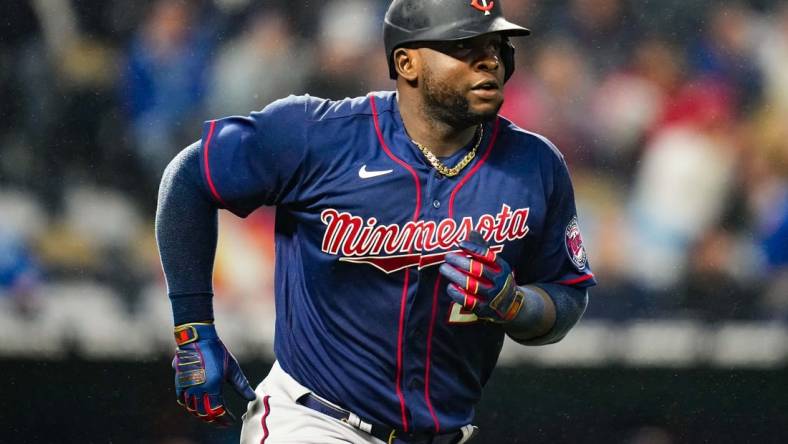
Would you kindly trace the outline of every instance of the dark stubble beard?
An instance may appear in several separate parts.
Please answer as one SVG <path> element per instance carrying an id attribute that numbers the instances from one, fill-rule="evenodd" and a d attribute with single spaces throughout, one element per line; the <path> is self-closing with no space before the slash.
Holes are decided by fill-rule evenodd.
<path id="1" fill-rule="evenodd" d="M 445 83 L 442 84 L 436 81 L 429 67 L 425 66 L 422 75 L 422 94 L 424 99 L 423 103 L 425 114 L 433 119 L 459 130 L 480 124 L 495 117 L 502 104 L 501 102 L 495 110 L 485 113 L 471 112 L 469 102 L 464 92 Z"/>

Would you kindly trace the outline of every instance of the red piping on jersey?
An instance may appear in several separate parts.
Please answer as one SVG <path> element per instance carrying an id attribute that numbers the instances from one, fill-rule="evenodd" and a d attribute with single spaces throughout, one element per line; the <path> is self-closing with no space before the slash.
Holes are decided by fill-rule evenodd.
<path id="1" fill-rule="evenodd" d="M 398 329 L 397 348 L 397 368 L 395 381 L 396 387 L 396 393 L 399 399 L 401 411 L 401 416 L 404 432 L 408 432 L 409 428 L 406 413 L 406 405 L 403 393 L 401 387 L 403 368 L 403 348 L 404 322 L 409 281 L 409 269 L 406 269 L 400 306 L 400 313 Z M 382 148 L 387 155 L 398 164 L 409 171 L 414 181 L 416 189 L 416 204 L 413 218 L 413 222 L 417 221 L 420 213 L 421 203 L 421 188 L 418 176 L 412 167 L 402 160 L 396 157 L 386 144 L 380 127 L 375 99 L 374 96 L 370 96 L 370 103 L 373 119 L 374 127 L 378 138 Z"/>
<path id="2" fill-rule="evenodd" d="M 576 278 L 557 282 L 558 284 L 567 285 L 572 285 L 583 282 L 590 279 L 594 277 L 595 276 L 591 273 L 590 273 L 583 276 Z"/>
<path id="3" fill-rule="evenodd" d="M 229 208 L 218 192 L 211 177 L 209 161 L 209 151 L 214 132 L 215 131 L 216 121 L 211 121 L 208 135 L 204 144 L 203 153 L 203 161 L 205 174 L 208 186 L 209 186 L 211 193 L 216 201 L 220 203 L 224 208 Z"/>
<path id="4" fill-rule="evenodd" d="M 434 288 L 432 306 L 432 312 L 427 339 L 427 352 L 425 368 L 425 401 L 433 420 L 435 427 L 435 433 L 440 433 L 440 424 L 432 405 L 429 392 L 430 386 L 430 374 L 431 352 L 432 337 L 433 335 L 437 312 L 438 296 L 440 287 L 441 275 L 438 274 Z"/>
<path id="5" fill-rule="evenodd" d="M 479 161 L 459 183 L 455 187 L 450 196 L 448 216 L 450 218 L 454 218 L 454 204 L 455 198 L 458 192 L 464 185 L 478 170 L 485 162 L 489 156 L 497 138 L 500 124 L 500 118 L 496 118 L 493 128 L 493 132 L 491 138 L 484 155 Z"/>
<path id="6" fill-rule="evenodd" d="M 416 207 L 413 218 L 414 222 L 418 220 L 421 204 L 421 197 L 420 182 L 417 174 L 413 168 L 405 162 L 394 155 L 388 147 L 384 139 L 379 123 L 377 109 L 374 97 L 370 96 L 370 101 L 374 124 L 377 135 L 384 152 L 393 160 L 401 166 L 410 172 L 414 180 L 417 192 L 416 197 Z"/>
<path id="7" fill-rule="evenodd" d="M 404 431 L 408 432 L 408 424 L 406 414 L 406 405 L 403 393 L 401 388 L 403 368 L 403 352 L 404 320 L 406 309 L 406 304 L 409 280 L 409 269 L 405 269 L 405 276 L 401 298 L 398 332 L 397 345 L 397 367 L 395 384 L 396 388 L 396 393 L 400 401 L 401 417 Z"/>
<path id="8" fill-rule="evenodd" d="M 264 396 L 263 400 L 264 408 L 264 412 L 261 419 L 261 423 L 263 431 L 263 436 L 259 444 L 264 444 L 269 435 L 269 431 L 266 422 L 268 416 L 270 412 L 270 408 L 269 401 L 270 396 Z"/>

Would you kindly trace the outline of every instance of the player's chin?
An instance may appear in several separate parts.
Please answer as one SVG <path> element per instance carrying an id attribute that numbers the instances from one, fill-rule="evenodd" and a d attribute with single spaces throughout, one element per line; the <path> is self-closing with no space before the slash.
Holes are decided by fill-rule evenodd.
<path id="1" fill-rule="evenodd" d="M 472 89 L 469 93 L 469 99 L 468 101 L 470 110 L 475 114 L 482 115 L 493 116 L 497 114 L 501 107 L 504 100 L 502 89 L 494 89 L 490 90 L 482 89 Z"/>

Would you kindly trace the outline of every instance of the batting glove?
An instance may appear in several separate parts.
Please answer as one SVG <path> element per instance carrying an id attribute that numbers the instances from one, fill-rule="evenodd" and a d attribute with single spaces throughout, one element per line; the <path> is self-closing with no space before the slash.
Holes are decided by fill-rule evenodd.
<path id="1" fill-rule="evenodd" d="M 496 323 L 505 323 L 514 319 L 522 308 L 524 295 L 517 286 L 510 266 L 505 260 L 498 258 L 478 232 L 472 231 L 466 239 L 459 244 L 463 252 L 446 254 L 446 262 L 440 268 L 440 274 L 450 281 L 447 287 L 447 293 L 454 301 L 465 309 L 474 313 L 480 319 Z"/>
<path id="2" fill-rule="evenodd" d="M 175 374 L 175 382 L 177 402 L 191 414 L 206 422 L 222 426 L 228 426 L 235 422 L 235 417 L 225 406 L 222 394 L 222 386 L 225 380 L 232 385 L 238 394 L 248 401 L 252 401 L 257 397 L 236 360 L 219 339 L 214 325 L 210 323 L 191 323 L 177 326 L 174 331 L 177 348 L 172 364 Z"/>

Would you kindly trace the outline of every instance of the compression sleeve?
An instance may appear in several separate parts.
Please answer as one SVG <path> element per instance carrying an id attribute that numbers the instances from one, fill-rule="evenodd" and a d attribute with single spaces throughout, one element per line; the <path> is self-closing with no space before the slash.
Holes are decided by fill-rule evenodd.
<path id="1" fill-rule="evenodd" d="M 586 289 L 558 284 L 539 283 L 520 288 L 524 293 L 524 306 L 518 315 L 506 328 L 508 335 L 514 340 L 524 345 L 546 345 L 560 341 L 579 320 L 587 307 L 588 301 L 588 294 Z M 547 333 L 537 337 L 532 337 L 534 331 L 543 331 L 542 323 L 545 317 L 553 317 L 546 312 L 553 310 L 545 300 L 545 296 L 551 301 L 555 312 L 555 322 Z"/>
<path id="2" fill-rule="evenodd" d="M 166 169 L 160 185 L 155 227 L 158 248 L 172 306 L 175 326 L 193 321 L 213 321 L 212 298 L 212 272 L 217 240 L 217 207 L 205 188 L 200 173 L 199 142 L 186 148 L 173 159 Z"/>

